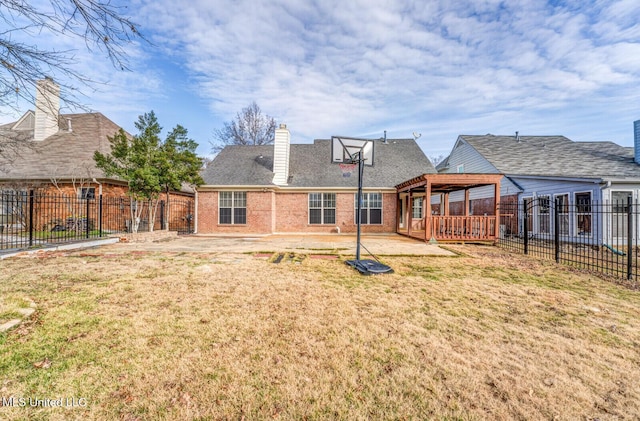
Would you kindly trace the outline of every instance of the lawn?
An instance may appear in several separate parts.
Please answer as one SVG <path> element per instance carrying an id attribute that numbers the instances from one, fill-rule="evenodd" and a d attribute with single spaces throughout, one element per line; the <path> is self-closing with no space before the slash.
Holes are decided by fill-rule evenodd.
<path id="1" fill-rule="evenodd" d="M 36 312 L 20 326 L 0 335 L 0 419 L 108 419 L 135 420 L 302 419 L 601 420 L 639 419 L 640 405 L 640 291 L 546 262 L 508 254 L 493 246 L 453 246 L 461 255 L 454 257 L 390 257 L 383 260 L 396 270 L 392 275 L 363 277 L 338 259 L 322 259 L 300 256 L 274 264 L 267 258 L 244 254 L 158 253 L 79 252 L 51 253 L 0 261 L 0 295 L 5 303 L 36 302 Z"/>

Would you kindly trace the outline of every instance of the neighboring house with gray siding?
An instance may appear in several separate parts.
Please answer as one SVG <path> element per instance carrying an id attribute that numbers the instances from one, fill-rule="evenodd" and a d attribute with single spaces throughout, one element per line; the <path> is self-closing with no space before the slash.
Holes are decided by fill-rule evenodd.
<path id="1" fill-rule="evenodd" d="M 636 203 L 640 194 L 640 156 L 634 156 L 634 148 L 621 146 L 611 142 L 575 142 L 563 136 L 500 136 L 488 134 L 484 135 L 463 135 L 459 136 L 450 154 L 437 168 L 440 173 L 500 173 L 505 176 L 501 185 L 501 203 L 517 202 L 527 204 L 535 203 L 530 212 L 533 222 L 529 227 L 529 235 L 540 236 L 550 235 L 554 222 L 549 209 L 556 200 L 559 204 L 561 234 L 566 240 L 590 238 L 593 243 L 616 243 L 624 236 L 622 218 L 610 213 L 603 216 L 595 209 L 625 209 L 629 196 Z M 480 200 L 490 196 L 490 192 L 478 189 L 471 193 L 471 199 Z"/>

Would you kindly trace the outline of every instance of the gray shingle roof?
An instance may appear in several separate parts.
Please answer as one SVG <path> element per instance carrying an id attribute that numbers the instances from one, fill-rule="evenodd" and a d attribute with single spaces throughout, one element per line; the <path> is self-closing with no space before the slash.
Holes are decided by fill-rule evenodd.
<path id="1" fill-rule="evenodd" d="M 103 172 L 95 167 L 93 155 L 96 150 L 106 153 L 110 152 L 110 145 L 106 136 L 112 136 L 119 130 L 119 126 L 100 113 L 62 114 L 59 119 L 59 132 L 41 141 L 33 141 L 33 130 L 27 131 L 14 131 L 10 128 L 16 123 L 11 123 L 0 126 L 0 143 L 7 139 L 19 137 L 26 142 L 20 147 L 19 154 L 10 162 L 0 162 L 0 180 L 26 180 L 43 179 L 47 180 L 53 177 L 60 179 L 65 179 L 82 177 L 87 178 L 95 177 L 100 179 L 104 176 Z M 67 118 L 71 120 L 72 131 L 68 130 Z"/>
<path id="2" fill-rule="evenodd" d="M 633 148 L 620 146 L 612 142 L 575 142 L 563 136 L 520 136 L 520 142 L 513 136 L 506 136 L 484 135 L 480 136 L 462 135 L 458 137 L 473 147 L 501 172 L 508 175 L 534 175 L 568 177 L 609 178 L 640 178 L 640 166 L 634 162 Z"/>
<path id="3" fill-rule="evenodd" d="M 265 146 L 226 146 L 202 173 L 206 185 L 215 186 L 273 186 L 273 145 Z M 436 173 L 435 169 L 418 145 L 413 139 L 388 139 L 388 143 L 374 141 L 374 167 L 365 167 L 363 183 L 364 187 L 392 187 L 402 182 L 425 173 Z M 357 187 L 357 174 L 344 178 L 338 164 L 331 164 L 331 141 L 319 139 L 310 144 L 291 144 L 290 153 L 289 187 L 310 188 L 337 187 Z"/>

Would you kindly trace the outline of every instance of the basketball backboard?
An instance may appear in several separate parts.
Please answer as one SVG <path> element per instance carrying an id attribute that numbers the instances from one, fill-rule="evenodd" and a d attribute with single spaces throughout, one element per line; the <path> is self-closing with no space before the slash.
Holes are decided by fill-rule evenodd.
<path id="1" fill-rule="evenodd" d="M 331 157 L 332 163 L 351 163 L 356 162 L 360 156 L 364 159 L 363 164 L 369 166 L 374 166 L 374 141 L 369 139 L 352 138 L 348 137 L 332 136 L 331 143 Z"/>

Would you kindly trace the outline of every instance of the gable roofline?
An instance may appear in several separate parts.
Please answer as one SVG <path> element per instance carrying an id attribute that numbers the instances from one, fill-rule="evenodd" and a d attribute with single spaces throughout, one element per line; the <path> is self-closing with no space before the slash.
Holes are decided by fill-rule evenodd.
<path id="1" fill-rule="evenodd" d="M 224 148 L 202 173 L 206 186 L 256 186 L 273 187 L 274 145 L 232 145 Z M 331 139 L 315 139 L 313 143 L 290 143 L 290 166 L 287 186 L 304 190 L 322 188 L 337 189 L 341 188 L 350 189 L 357 186 L 357 177 L 344 177 L 338 165 L 331 161 Z M 414 139 L 387 139 L 387 144 L 375 139 L 375 161 L 372 167 L 366 166 L 364 170 L 364 188 L 375 189 L 392 188 L 396 183 L 423 173 L 436 173 L 434 167 Z"/>
<path id="2" fill-rule="evenodd" d="M 489 134 L 485 135 L 460 135 L 458 140 L 463 141 L 474 149 L 490 164 L 499 172 L 513 176 L 556 176 L 564 179 L 571 178 L 578 178 L 582 179 L 611 177 L 630 178 L 636 178 L 640 180 L 640 166 L 634 162 L 632 149 L 618 145 L 612 142 L 576 142 L 562 135 L 552 136 L 548 135 L 542 136 L 499 136 Z"/>
<path id="3" fill-rule="evenodd" d="M 15 131 L 32 130 L 34 129 L 34 127 L 26 128 L 19 128 L 20 125 L 29 117 L 31 117 L 35 119 L 35 113 L 33 110 L 29 110 L 23 114 L 13 125 L 10 129 Z"/>

